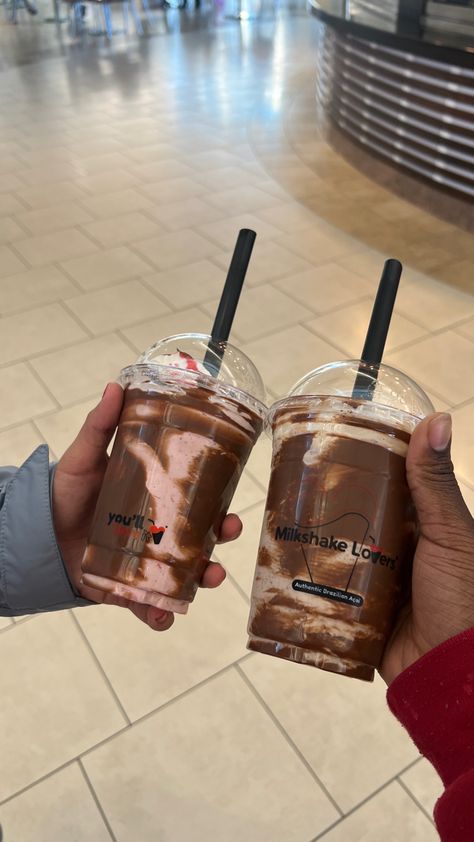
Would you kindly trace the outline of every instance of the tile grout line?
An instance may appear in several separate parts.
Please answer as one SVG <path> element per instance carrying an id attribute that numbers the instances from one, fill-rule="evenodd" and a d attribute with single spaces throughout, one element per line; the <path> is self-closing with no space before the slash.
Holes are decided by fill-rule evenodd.
<path id="1" fill-rule="evenodd" d="M 226 570 L 226 577 L 232 584 L 240 595 L 244 600 L 247 606 L 251 603 L 249 598 L 245 592 L 231 574 Z"/>
<path id="2" fill-rule="evenodd" d="M 66 314 L 75 322 L 80 329 L 86 333 L 88 339 L 92 339 L 96 338 L 96 337 L 89 328 L 77 315 L 70 307 L 68 304 L 68 299 L 62 299 L 59 304 L 63 309 Z M 71 298 L 74 302 L 79 296 Z M 87 341 L 83 339 L 82 341 Z"/>
<path id="3" fill-rule="evenodd" d="M 397 782 L 423 814 L 425 815 L 432 825 L 435 825 L 433 818 L 418 800 L 414 794 L 401 778 L 397 776 Z"/>
<path id="4" fill-rule="evenodd" d="M 311 842 L 319 842 L 319 840 L 324 838 L 325 835 L 335 827 L 340 824 L 370 801 L 393 783 L 398 780 L 398 776 L 403 774 L 413 767 L 421 758 L 417 757 L 401 770 L 381 785 L 344 814 L 335 822 L 311 840 Z"/>
<path id="5" fill-rule="evenodd" d="M 83 758 L 97 749 L 110 742 L 125 732 L 148 719 L 194 692 L 200 689 L 219 677 L 232 669 L 238 663 L 248 660 L 253 657 L 253 653 L 247 652 L 246 654 L 207 677 L 160 705 L 144 714 L 131 722 L 130 726 L 125 726 L 121 729 L 105 738 L 89 748 L 80 753 L 80 757 Z"/>
<path id="6" fill-rule="evenodd" d="M 43 388 L 47 395 L 53 402 L 55 405 L 55 410 L 48 410 L 48 412 L 56 411 L 62 409 L 61 405 L 47 385 L 36 371 L 34 367 L 31 363 L 31 358 L 28 358 L 22 361 L 23 363 L 39 385 Z"/>
<path id="7" fill-rule="evenodd" d="M 72 765 L 76 762 L 76 758 L 72 758 L 40 777 L 4 799 L 0 801 L 0 807 L 1 807 L 35 787 L 36 785 L 41 783 Z"/>
<path id="8" fill-rule="evenodd" d="M 118 842 L 107 817 L 98 797 L 83 765 L 82 759 L 78 756 L 77 763 L 82 774 L 84 780 L 90 792 L 91 796 L 95 803 L 97 808 L 113 842 Z"/>
<path id="9" fill-rule="evenodd" d="M 125 720 L 127 726 L 131 726 L 132 723 L 122 703 L 109 678 L 96 653 L 95 652 L 75 614 L 71 610 L 70 615 L 78 631 L 97 666 L 114 699 L 119 710 Z"/>
<path id="10" fill-rule="evenodd" d="M 285 729 L 277 717 L 241 668 L 239 662 L 235 662 L 234 667 L 252 694 L 260 705 L 265 711 L 271 720 L 295 754 L 325 795 L 342 819 L 344 816 L 343 811 L 322 781 L 306 759 L 301 751 Z"/>

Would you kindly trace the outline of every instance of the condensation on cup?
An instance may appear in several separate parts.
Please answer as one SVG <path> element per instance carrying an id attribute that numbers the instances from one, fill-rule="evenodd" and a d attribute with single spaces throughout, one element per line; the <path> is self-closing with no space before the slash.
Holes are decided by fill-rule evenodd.
<path id="1" fill-rule="evenodd" d="M 262 429 L 265 412 L 263 383 L 253 363 L 241 352 L 229 343 L 214 344 L 209 336 L 201 334 L 179 334 L 156 343 L 133 365 L 121 371 L 120 382 L 124 388 L 124 403 L 113 448 L 98 501 L 82 567 L 84 584 L 119 597 L 185 614 L 194 597 L 245 463 Z"/>
<path id="2" fill-rule="evenodd" d="M 411 433 L 422 418 L 434 410 L 429 399 L 408 376 L 390 367 L 350 361 L 328 364 L 311 372 L 293 387 L 288 397 L 273 404 L 267 418 L 267 431 L 273 435 L 272 468 L 251 600 L 248 647 L 253 650 L 365 680 L 372 681 L 392 629 L 396 610 L 407 596 L 417 535 L 416 517 L 406 480 L 405 459 Z"/>

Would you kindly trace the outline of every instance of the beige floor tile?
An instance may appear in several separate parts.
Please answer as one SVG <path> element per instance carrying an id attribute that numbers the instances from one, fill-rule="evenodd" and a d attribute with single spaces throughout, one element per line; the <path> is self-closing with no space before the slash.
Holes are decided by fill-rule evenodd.
<path id="1" fill-rule="evenodd" d="M 49 266 L 25 271 L 0 279 L 0 313 L 5 314 L 11 312 L 23 310 L 38 305 L 61 300 L 77 293 L 77 289 L 59 269 L 53 266 Z"/>
<path id="2" fill-rule="evenodd" d="M 264 511 L 264 503 L 262 502 L 243 512 L 241 519 L 243 523 L 243 530 L 241 535 L 236 541 L 223 545 L 218 545 L 215 550 L 214 555 L 223 565 L 247 596 L 251 594 Z"/>
<path id="3" fill-rule="evenodd" d="M 397 307 L 400 312 L 432 331 L 448 326 L 474 313 L 474 296 L 457 289 L 453 286 L 441 283 L 423 274 L 407 270 L 403 277 L 397 297 Z"/>
<path id="4" fill-rule="evenodd" d="M 0 346 L 0 365 L 34 355 L 82 340 L 88 335 L 81 329 L 70 315 L 58 304 L 53 303 L 45 306 L 8 316 L 2 319 L 2 342 Z"/>
<path id="5" fill-rule="evenodd" d="M 42 208 L 17 214 L 17 219 L 23 227 L 34 235 L 46 234 L 52 232 L 58 232 L 65 228 L 72 227 L 79 224 L 88 222 L 92 220 L 91 214 L 85 210 L 76 203 L 60 203 L 47 208 Z"/>
<path id="6" fill-rule="evenodd" d="M 7 244 L 24 237 L 25 235 L 25 229 L 19 225 L 12 217 L 5 216 L 0 218 L 0 244 Z"/>
<path id="7" fill-rule="evenodd" d="M 158 270 L 164 271 L 209 257 L 216 253 L 219 249 L 210 240 L 189 229 L 184 229 L 173 233 L 163 234 L 135 242 L 135 248 L 154 264 Z"/>
<path id="8" fill-rule="evenodd" d="M 69 299 L 66 303 L 69 308 L 94 335 L 99 335 L 119 327 L 123 327 L 132 324 L 152 315 L 160 316 L 169 312 L 169 308 L 137 280 L 132 280 Z"/>
<path id="9" fill-rule="evenodd" d="M 152 163 L 163 158 L 168 159 L 172 158 L 176 151 L 173 145 L 165 142 L 159 143 L 151 143 L 135 148 L 127 148 L 127 156 L 136 163 Z"/>
<path id="10" fill-rule="evenodd" d="M 70 181 L 74 181 L 78 174 L 75 168 L 69 162 L 58 162 L 47 167 L 40 165 L 29 168 L 22 168 L 18 175 L 21 179 L 23 185 L 31 186 L 46 185 L 52 184 L 55 182 Z"/>
<path id="11" fill-rule="evenodd" d="M 436 802 L 443 792 L 444 788 L 441 780 L 431 764 L 425 758 L 421 758 L 417 763 L 401 776 L 401 779 L 424 809 L 432 816 L 434 808 Z"/>
<path id="12" fill-rule="evenodd" d="M 257 367 L 266 386 L 279 396 L 283 396 L 299 379 L 313 369 L 328 362 L 340 359 L 341 354 L 340 350 L 316 336 L 300 325 L 295 325 L 279 332 L 278 334 L 269 336 L 244 344 L 242 349 L 252 360 Z"/>
<path id="13" fill-rule="evenodd" d="M 16 195 L 32 209 L 45 208 L 58 204 L 77 200 L 84 197 L 86 193 L 75 183 L 68 180 L 63 182 L 57 182 L 49 185 L 46 191 L 43 185 L 26 187 L 23 184 L 20 189 L 16 190 Z"/>
<path id="14" fill-rule="evenodd" d="M 373 305 L 372 297 L 339 309 L 335 312 L 322 316 L 307 322 L 307 326 L 320 336 L 341 348 L 347 358 L 358 359 L 361 354 L 367 332 Z M 410 321 L 399 313 L 397 309 L 392 318 L 386 345 L 387 353 L 426 335 L 426 330 Z"/>
<path id="15" fill-rule="evenodd" d="M 307 270 L 276 281 L 275 285 L 281 290 L 292 296 L 306 306 L 309 312 L 323 313 L 345 305 L 357 300 L 371 293 L 371 286 L 360 276 L 333 262 L 330 262 L 320 266 L 313 266 Z"/>
<path id="16" fill-rule="evenodd" d="M 288 201 L 295 198 L 294 196 L 280 184 L 271 177 L 255 178 L 254 185 L 283 201 Z"/>
<path id="17" fill-rule="evenodd" d="M 76 171 L 76 176 L 92 175 L 96 173 L 102 173 L 106 171 L 111 171 L 122 170 L 128 168 L 130 163 L 129 159 L 119 152 L 107 152 L 85 157 L 83 152 L 81 156 L 77 158 L 74 164 Z"/>
<path id="18" fill-rule="evenodd" d="M 133 836 L 143 842 L 159 839 L 163 842 L 191 839 L 195 842 L 207 842 L 210 838 L 234 842 L 245 838 L 257 842 L 307 842 L 337 818 L 337 813 L 239 676 L 229 671 L 141 723 L 119 737 L 86 756 L 84 765 L 118 841 L 123 842 Z"/>
<path id="19" fill-rule="evenodd" d="M 219 149 L 209 149 L 203 152 L 198 152 L 192 156 L 192 166 L 199 172 L 222 167 L 238 166 L 241 162 L 239 157 L 227 151 Z"/>
<path id="20" fill-rule="evenodd" d="M 216 169 L 206 170 L 202 172 L 198 171 L 193 175 L 193 179 L 203 185 L 207 190 L 212 192 L 220 190 L 230 189 L 249 182 L 249 172 L 241 166 L 230 166 L 226 167 L 220 167 Z"/>
<path id="21" fill-rule="evenodd" d="M 246 628 L 248 607 L 231 582 L 226 582 L 216 591 L 204 589 L 198 592 L 188 614 L 184 617 L 177 616 L 173 627 L 165 634 L 156 633 L 128 612 L 109 606 L 100 606 L 86 611 L 76 610 L 77 617 L 129 717 L 133 721 L 174 698 L 246 654 Z M 155 664 L 157 669 L 150 669 L 149 664 Z"/>
<path id="22" fill-rule="evenodd" d="M 318 228 L 318 219 L 313 212 L 297 202 L 286 202 L 259 211 L 258 215 L 263 219 L 271 224 L 275 225 L 286 233 L 291 233 L 311 228 Z"/>
<path id="23" fill-rule="evenodd" d="M 86 291 L 92 290 L 146 274 L 151 271 L 150 266 L 137 255 L 125 246 L 120 246 L 63 262 L 60 266 Z"/>
<path id="24" fill-rule="evenodd" d="M 15 241 L 15 248 L 24 259 L 33 267 L 40 266 L 97 251 L 97 247 L 92 241 L 79 231 L 73 228 L 63 229 L 60 233 L 47 234 Z M 14 270 L 7 274 L 12 274 Z"/>
<path id="25" fill-rule="evenodd" d="M 0 193 L 5 192 L 15 191 L 24 187 L 24 183 L 15 175 L 11 173 L 6 173 L 8 174 L 3 174 L 0 180 Z"/>
<path id="26" fill-rule="evenodd" d="M 355 681 L 313 668 L 295 664 L 275 658 L 261 656 L 241 665 L 243 670 L 345 814 L 367 797 L 378 787 L 389 780 L 418 756 L 417 749 L 390 712 L 386 703 L 386 686 L 379 677 L 374 684 Z M 352 716 L 345 717 L 349 709 Z"/>
<path id="27" fill-rule="evenodd" d="M 7 216 L 14 214 L 19 213 L 25 210 L 25 206 L 12 194 L 8 193 L 0 193 L 0 217 Z"/>
<path id="28" fill-rule="evenodd" d="M 32 366 L 62 406 L 101 394 L 107 382 L 116 379 L 121 368 L 133 362 L 133 353 L 125 342 L 114 333 L 106 336 L 80 343 L 69 348 L 43 355 L 32 361 Z M 50 406 L 46 409 L 54 409 L 57 407 Z M 38 410 L 29 415 L 39 414 Z"/>
<path id="29" fill-rule="evenodd" d="M 177 231 L 181 229 L 188 228 L 198 223 L 201 224 L 214 221 L 220 218 L 221 214 L 220 210 L 214 207 L 208 202 L 196 197 L 191 197 L 174 202 L 170 202 L 165 204 L 160 203 L 155 206 L 150 214 L 167 230 L 172 231 Z"/>
<path id="30" fill-rule="evenodd" d="M 458 476 L 458 481 L 461 492 L 464 500 L 472 516 L 474 517 L 474 488 L 469 486 L 463 481 Z"/>
<path id="31" fill-rule="evenodd" d="M 244 470 L 231 503 L 229 507 L 229 511 L 238 513 L 257 504 L 265 499 L 265 491 L 257 484 L 248 471 Z"/>
<path id="32" fill-rule="evenodd" d="M 90 399 L 63 410 L 59 410 L 49 415 L 36 419 L 35 423 L 37 427 L 44 439 L 48 444 L 55 458 L 59 459 L 72 442 L 76 436 L 86 419 L 87 414 L 96 406 L 103 391 L 100 391 L 96 397 Z"/>
<path id="33" fill-rule="evenodd" d="M 138 212 L 127 213 L 108 219 L 101 219 L 83 226 L 83 230 L 95 241 L 105 248 L 113 246 L 131 243 L 146 237 L 157 239 L 163 228 L 142 213 Z"/>
<path id="34" fill-rule="evenodd" d="M 152 162 L 146 162 L 141 164 L 131 163 L 128 168 L 141 181 L 146 182 L 159 181 L 160 179 L 192 177 L 193 173 L 193 168 L 181 161 L 173 158 L 171 159 L 164 159 Z"/>
<path id="35" fill-rule="evenodd" d="M 446 331 L 415 343 L 408 348 L 387 355 L 387 361 L 396 367 L 410 374 L 413 379 L 418 379 L 428 387 L 453 404 L 459 403 L 467 400 L 473 396 L 472 375 L 474 368 L 474 346 L 472 342 L 452 331 Z"/>
<path id="36" fill-rule="evenodd" d="M 2 408 L 0 420 L 0 429 L 28 420 L 33 416 L 56 409 L 56 405 L 25 364 L 21 363 L 0 370 L 0 404 Z"/>
<path id="37" fill-rule="evenodd" d="M 129 171 L 119 170 L 104 171 L 78 178 L 76 178 L 76 184 L 81 190 L 92 194 L 113 192 L 135 186 L 139 183 L 139 179 Z"/>
<path id="38" fill-rule="evenodd" d="M 404 839 L 419 842 L 439 842 L 439 837 L 434 827 L 429 820 L 398 783 L 395 782 L 371 799 L 359 809 L 322 837 L 325 842 L 373 842 L 399 842 Z"/>
<path id="39" fill-rule="evenodd" d="M 253 449 L 247 463 L 246 469 L 255 480 L 266 489 L 267 487 L 270 473 L 272 450 L 272 444 L 270 436 L 263 432 Z M 267 399 L 267 405 L 270 405 L 271 401 Z"/>
<path id="40" fill-rule="evenodd" d="M 314 270 L 312 264 L 302 259 L 292 252 L 269 240 L 262 240 L 257 236 L 250 262 L 245 282 L 246 286 L 254 286 L 267 281 L 272 281 L 288 275 L 290 284 L 292 277 L 305 271 Z M 226 271 L 230 263 L 233 251 L 225 251 L 213 256 L 213 260 Z M 287 292 L 288 290 L 281 287 L 282 291 Z"/>
<path id="41" fill-rule="evenodd" d="M 0 617 L 0 630 L 2 630 L 8 628 L 13 625 L 13 623 L 11 619 L 7 617 Z"/>
<path id="42" fill-rule="evenodd" d="M 77 764 L 71 764 L 5 804 L 1 809 L 3 828 L 6 840 L 21 840 L 21 842 L 36 842 L 40 839 L 46 839 L 50 842 L 63 842 L 67 839 L 77 842 L 110 842 L 110 835 L 84 778 Z"/>
<path id="43" fill-rule="evenodd" d="M 232 330 L 240 342 L 247 342 L 262 335 L 277 331 L 284 327 L 304 320 L 308 315 L 307 308 L 296 302 L 290 297 L 269 284 L 263 284 L 253 288 L 244 289 L 240 299 Z M 212 317 L 217 310 L 218 299 L 202 306 Z"/>
<path id="44" fill-rule="evenodd" d="M 143 210 L 152 210 L 154 206 L 150 200 L 134 188 L 129 188 L 82 199 L 82 204 L 87 211 L 95 217 L 102 218 L 107 218 L 116 216 L 120 214 Z"/>
<path id="45" fill-rule="evenodd" d="M 0 658 L 2 665 L 0 684 L 4 718 L 8 725 L 0 736 L 0 800 L 7 797 L 123 727 L 125 723 L 111 692 L 70 616 L 63 612 L 37 617 L 0 636 Z M 31 699 L 32 704 L 25 704 L 25 699 Z"/>
<path id="46" fill-rule="evenodd" d="M 182 177 L 174 178 L 169 177 L 152 183 L 144 183 L 140 185 L 141 191 L 152 199 L 155 204 L 161 204 L 172 203 L 204 194 L 206 191 L 205 187 L 193 178 Z"/>
<path id="47" fill-rule="evenodd" d="M 452 455 L 454 465 L 457 474 L 466 479 L 469 484 L 474 485 L 474 438 L 472 433 L 474 425 L 474 401 L 465 406 L 452 412 L 453 422 L 453 432 Z"/>
<path id="48" fill-rule="evenodd" d="M 249 213 L 230 217 L 217 222 L 200 225 L 197 230 L 212 241 L 214 241 L 220 248 L 233 250 L 238 236 L 239 230 L 243 228 L 247 228 L 256 231 L 258 238 L 262 240 L 281 236 L 280 230 L 274 226 L 262 221 L 256 216 Z"/>
<path id="49" fill-rule="evenodd" d="M 196 308 L 190 308 L 184 310 L 144 322 L 121 331 L 140 354 L 151 345 L 160 339 L 179 333 L 194 332 L 210 334 L 212 327 L 212 321 L 207 314 Z"/>
<path id="50" fill-rule="evenodd" d="M 334 229 L 332 233 L 325 230 L 319 231 L 315 228 L 314 230 L 305 230 L 283 235 L 278 239 L 278 243 L 317 265 L 340 258 L 354 251 L 355 241 Z"/>
<path id="51" fill-rule="evenodd" d="M 373 250 L 365 250 L 363 251 L 356 251 L 345 257 L 338 258 L 336 262 L 353 273 L 360 275 L 370 284 L 375 292 L 383 270 L 385 259 L 383 254 Z"/>
<path id="52" fill-rule="evenodd" d="M 462 335 L 474 341 L 474 318 L 473 318 L 457 328 L 456 331 Z"/>
<path id="53" fill-rule="evenodd" d="M 146 276 L 146 284 L 151 287 L 174 308 L 180 308 L 208 301 L 219 296 L 222 291 L 226 277 L 225 270 L 219 267 L 215 263 L 208 260 L 202 260 L 162 272 Z"/>
<path id="54" fill-rule="evenodd" d="M 269 208 L 275 203 L 275 197 L 254 186 L 246 184 L 225 189 L 220 189 L 206 195 L 206 200 L 224 213 L 228 213 L 230 211 L 234 213 L 258 213 L 265 208 Z M 268 224 L 272 224 L 272 220 L 268 220 Z"/>
<path id="55" fill-rule="evenodd" d="M 10 429 L 4 432 L 0 433 L 0 464 L 5 465 L 20 466 L 33 451 L 37 446 L 43 443 L 42 438 L 32 425 L 28 423 Z"/>

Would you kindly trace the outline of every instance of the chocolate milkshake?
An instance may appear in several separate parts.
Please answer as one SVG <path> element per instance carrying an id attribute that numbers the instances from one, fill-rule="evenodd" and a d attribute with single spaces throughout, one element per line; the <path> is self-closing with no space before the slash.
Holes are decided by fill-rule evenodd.
<path id="1" fill-rule="evenodd" d="M 378 366 L 378 378 L 371 383 L 371 400 L 353 399 L 351 387 L 361 367 L 358 363 L 340 363 L 318 369 L 298 384 L 289 397 L 273 405 L 267 422 L 273 433 L 272 469 L 252 595 L 248 648 L 366 680 L 372 680 L 393 625 L 395 613 L 409 586 L 416 535 L 416 518 L 405 476 L 405 457 L 411 433 L 419 419 L 432 410 L 429 400 L 411 380 L 386 366 Z"/>
<path id="2" fill-rule="evenodd" d="M 125 389 L 124 404 L 113 449 L 97 505 L 90 537 L 82 564 L 84 584 L 133 600 L 185 614 L 193 599 L 245 463 L 262 428 L 264 407 L 261 401 L 261 381 L 251 362 L 241 353 L 229 346 L 223 361 L 219 361 L 218 378 L 211 376 L 212 358 L 208 347 L 209 337 L 192 338 L 180 336 L 164 340 L 143 357 L 141 363 L 124 370 L 121 379 Z M 238 383 L 244 383 L 258 398 L 240 389 Z"/>

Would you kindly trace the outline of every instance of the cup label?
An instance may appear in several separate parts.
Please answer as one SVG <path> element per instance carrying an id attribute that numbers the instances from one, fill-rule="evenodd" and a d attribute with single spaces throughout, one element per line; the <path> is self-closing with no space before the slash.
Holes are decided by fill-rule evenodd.
<path id="1" fill-rule="evenodd" d="M 331 600 L 359 607 L 363 605 L 364 601 L 363 597 L 357 594 L 336 588 L 313 582 L 309 582 L 299 579 L 295 579 L 292 583 L 292 588 L 297 591 L 301 591 L 324 597 Z"/>

